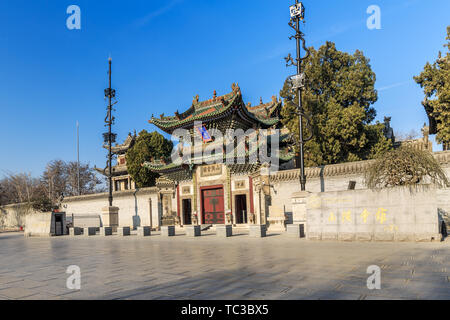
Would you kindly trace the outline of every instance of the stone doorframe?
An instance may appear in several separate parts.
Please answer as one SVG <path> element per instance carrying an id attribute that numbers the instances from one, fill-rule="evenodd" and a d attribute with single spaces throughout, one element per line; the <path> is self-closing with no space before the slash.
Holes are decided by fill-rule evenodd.
<path id="1" fill-rule="evenodd" d="M 257 224 L 267 224 L 268 210 L 268 205 L 271 201 L 271 192 L 269 174 L 269 164 L 263 164 L 261 169 L 254 173 L 250 175 L 252 179 L 253 183 L 253 190 L 257 200 L 255 204 L 255 216 Z"/>
<path id="2" fill-rule="evenodd" d="M 232 206 L 233 220 L 233 224 L 236 225 L 236 214 L 235 209 L 236 211 L 236 196 L 241 195 L 245 195 L 246 197 L 246 204 L 247 220 L 247 224 L 251 224 L 249 223 L 250 207 L 250 192 L 245 190 L 241 190 L 243 191 L 236 191 L 232 192 Z"/>
<path id="3" fill-rule="evenodd" d="M 180 217 L 180 221 L 182 226 L 184 226 L 185 225 L 184 216 L 183 200 L 191 200 L 191 217 L 194 213 L 194 197 L 191 195 L 187 195 L 189 196 L 180 196 L 179 199 L 179 203 L 180 209 L 179 207 Z M 192 217 L 191 219 L 193 220 Z"/>

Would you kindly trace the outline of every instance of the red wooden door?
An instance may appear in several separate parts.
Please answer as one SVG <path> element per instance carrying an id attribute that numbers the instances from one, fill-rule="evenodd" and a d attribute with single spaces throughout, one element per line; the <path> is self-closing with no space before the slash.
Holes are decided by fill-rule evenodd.
<path id="1" fill-rule="evenodd" d="M 225 224 L 224 199 L 224 193 L 223 188 L 216 188 L 212 189 L 202 190 L 202 196 L 203 218 L 204 224 Z"/>

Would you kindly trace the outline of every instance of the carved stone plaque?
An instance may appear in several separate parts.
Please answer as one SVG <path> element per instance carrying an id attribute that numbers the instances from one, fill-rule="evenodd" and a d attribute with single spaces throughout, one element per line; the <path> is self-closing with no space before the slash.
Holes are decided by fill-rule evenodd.
<path id="1" fill-rule="evenodd" d="M 235 181 L 235 189 L 245 189 L 245 185 L 246 185 L 244 180 L 240 180 L 242 181 Z"/>
<path id="2" fill-rule="evenodd" d="M 208 177 L 213 176 L 222 175 L 222 164 L 212 164 L 214 165 L 210 165 L 202 166 L 201 169 L 201 173 L 200 171 L 201 177 Z"/>
<path id="3" fill-rule="evenodd" d="M 188 186 L 186 186 L 182 188 L 182 194 L 187 195 L 185 194 L 189 194 L 191 193 L 190 191 L 190 187 Z"/>

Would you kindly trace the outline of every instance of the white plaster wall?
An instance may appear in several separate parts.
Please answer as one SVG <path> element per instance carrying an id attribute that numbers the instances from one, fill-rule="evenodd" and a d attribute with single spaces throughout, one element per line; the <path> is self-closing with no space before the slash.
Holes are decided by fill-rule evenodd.
<path id="1" fill-rule="evenodd" d="M 114 201 L 113 205 L 119 207 L 119 225 L 132 227 L 152 225 L 154 227 L 158 227 L 161 213 L 158 203 L 159 202 L 157 188 L 145 188 L 137 191 L 131 190 L 114 193 Z M 78 197 L 66 198 L 63 204 L 65 206 L 63 209 L 69 217 L 71 214 L 80 215 L 97 215 L 101 216 L 102 208 L 108 205 L 108 194 L 97 194 Z M 343 191 L 347 190 L 349 181 L 356 181 L 356 190 L 364 189 L 363 178 L 362 174 L 352 175 L 326 176 L 322 179 L 318 178 L 311 178 L 307 180 L 306 191 L 315 192 L 320 192 Z M 284 207 L 287 214 L 292 214 L 292 194 L 301 190 L 298 179 L 273 183 L 271 189 L 272 205 L 280 207 Z M 13 211 L 14 206 L 5 206 L 0 209 L 0 218 L 7 227 L 15 227 L 19 224 L 25 224 L 18 221 Z M 438 208 L 450 213 L 450 188 L 436 190 Z M 255 213 L 259 217 L 258 205 L 259 201 L 259 196 L 257 192 L 253 192 Z M 450 179 L 450 162 L 443 165 L 444 170 Z M 176 196 L 172 198 L 172 211 L 176 212 L 177 208 L 177 200 Z M 152 211 L 152 215 L 150 220 L 150 214 L 149 199 L 151 199 Z M 199 202 L 200 200 L 198 195 L 198 210 L 200 207 Z M 226 175 L 221 178 L 226 179 Z M 182 190 L 180 186 L 180 196 Z"/>
<path id="2" fill-rule="evenodd" d="M 9 205 L 0 207 L 0 229 L 13 229 L 17 228 L 21 226 L 25 226 L 26 220 L 27 215 L 36 213 L 30 206 L 26 205 L 18 204 Z"/>
<path id="3" fill-rule="evenodd" d="M 306 187 L 306 191 L 313 192 L 344 191 L 348 189 L 349 181 L 356 181 L 356 190 L 360 190 L 365 188 L 362 175 L 348 175 L 346 176 L 342 176 L 324 177 L 323 179 L 317 178 L 307 179 Z M 271 188 L 272 204 L 280 207 L 284 207 L 286 213 L 291 214 L 292 212 L 292 194 L 301 191 L 300 186 L 300 182 L 297 180 L 293 180 L 289 181 L 285 181 L 274 183 L 272 188 Z"/>
<path id="4" fill-rule="evenodd" d="M 427 240 L 440 240 L 436 189 L 427 185 L 422 185 L 411 189 L 405 187 L 385 189 L 379 191 L 361 190 L 313 193 L 307 200 L 307 221 L 306 226 L 308 238 L 321 240 L 398 240 L 402 241 Z"/>
<path id="5" fill-rule="evenodd" d="M 47 237 L 51 235 L 52 215 L 51 213 L 36 213 L 27 215 L 26 219 L 25 236 L 40 236 Z"/>
<path id="6" fill-rule="evenodd" d="M 134 227 L 151 225 L 155 227 L 159 226 L 159 221 L 160 211 L 158 207 L 158 195 L 154 189 L 142 189 L 135 191 L 127 191 L 118 193 L 114 195 L 113 205 L 119 208 L 119 226 L 127 226 Z M 69 198 L 65 199 L 63 209 L 69 217 L 71 215 L 97 215 L 101 216 L 102 212 L 102 208 L 108 206 L 108 194 L 101 194 L 99 195 L 85 196 Z M 151 217 L 150 214 L 150 204 L 149 199 L 151 199 Z"/>
<path id="7" fill-rule="evenodd" d="M 326 176 L 322 178 L 311 178 L 307 179 L 306 187 L 306 191 L 313 192 L 320 192 L 343 191 L 347 190 L 350 181 L 356 181 L 356 190 L 361 190 L 365 189 L 363 174 L 354 174 L 352 175 Z M 300 184 L 299 180 L 290 180 L 273 183 L 273 188 L 271 188 L 272 204 L 278 206 L 285 207 L 285 211 L 288 215 L 292 213 L 292 208 L 291 199 L 293 193 L 300 191 Z M 450 188 L 436 190 L 438 207 L 450 213 Z M 450 163 L 448 164 L 443 164 L 442 167 L 448 178 L 450 181 Z"/>

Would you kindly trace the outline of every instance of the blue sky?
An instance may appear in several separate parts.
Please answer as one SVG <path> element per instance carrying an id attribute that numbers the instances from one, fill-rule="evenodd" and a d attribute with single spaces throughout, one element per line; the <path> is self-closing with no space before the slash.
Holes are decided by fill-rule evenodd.
<path id="1" fill-rule="evenodd" d="M 110 54 L 113 59 L 113 83 L 118 99 L 115 130 L 121 142 L 133 130 L 156 130 L 147 122 L 153 114 L 173 114 L 176 110 L 183 111 L 190 106 L 193 96 L 199 94 L 201 99 L 210 98 L 216 89 L 219 95 L 229 92 L 233 82 L 239 82 L 245 101 L 257 104 L 261 96 L 265 102 L 278 93 L 286 77 L 296 71 L 286 67 L 282 58 L 295 49 L 295 43 L 287 38 L 291 33 L 288 7 L 295 1 L 245 0 L 162 0 L 158 1 L 140 0 L 123 1 L 89 0 L 35 0 L 0 0 L 0 151 L 0 175 L 6 171 L 40 174 L 48 161 L 55 159 L 76 160 L 76 121 L 80 122 L 80 160 L 102 168 L 105 164 L 105 150 L 101 148 L 106 104 L 102 92 L 107 86 L 107 59 Z M 339 50 L 350 52 L 360 49 L 368 57 L 377 76 L 379 99 L 375 106 L 380 122 L 385 115 L 392 116 L 392 125 L 396 131 L 409 132 L 412 128 L 418 132 L 427 119 L 420 102 L 423 98 L 422 91 L 411 78 L 419 74 L 427 61 L 433 61 L 444 44 L 450 9 L 449 0 L 370 0 L 315 1 L 306 0 L 307 23 L 304 27 L 308 46 L 318 47 L 328 40 L 335 42 Z M 382 30 L 370 30 L 366 27 L 367 7 L 373 3 L 381 8 Z M 67 7 L 73 3 L 81 8 L 81 30 L 67 30 Z"/>

